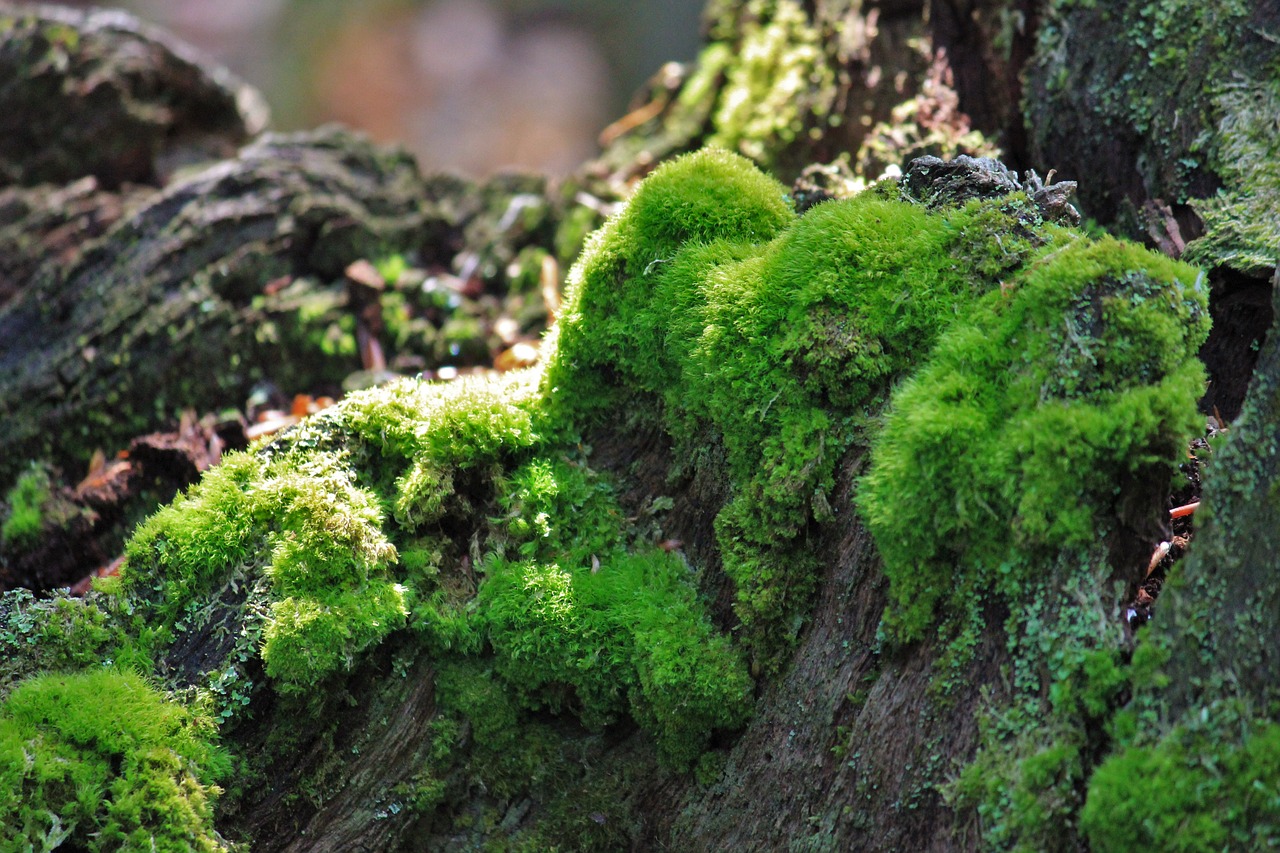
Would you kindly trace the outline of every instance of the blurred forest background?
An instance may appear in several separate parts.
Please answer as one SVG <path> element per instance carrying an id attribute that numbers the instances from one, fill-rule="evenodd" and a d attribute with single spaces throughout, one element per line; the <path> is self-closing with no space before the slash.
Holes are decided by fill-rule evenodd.
<path id="1" fill-rule="evenodd" d="M 334 120 L 362 130 L 379 142 L 401 142 L 416 154 L 424 171 L 449 170 L 480 178 L 504 169 L 528 169 L 562 176 L 595 154 L 599 130 L 623 112 L 632 94 L 667 60 L 691 60 L 698 49 L 700 0 L 341 0 L 124 0 L 60 5 L 122 7 L 174 33 L 261 90 L 272 109 L 273 130 L 307 129 Z"/>

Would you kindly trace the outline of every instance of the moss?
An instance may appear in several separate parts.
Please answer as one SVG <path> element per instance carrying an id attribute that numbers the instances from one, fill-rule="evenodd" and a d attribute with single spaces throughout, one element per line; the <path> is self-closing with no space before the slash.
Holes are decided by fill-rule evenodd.
<path id="1" fill-rule="evenodd" d="M 1129 672 L 1130 700 L 1113 715 L 1109 726 L 1116 748 L 1089 781 L 1087 802 L 1080 818 L 1082 831 L 1095 850 L 1113 850 L 1135 845 L 1182 851 L 1263 849 L 1280 843 L 1277 709 L 1280 705 L 1275 663 L 1277 590 L 1273 573 L 1258 568 L 1274 565 L 1278 508 L 1266 493 L 1276 478 L 1276 419 L 1280 406 L 1280 340 L 1273 331 L 1263 346 L 1244 407 L 1206 472 L 1193 549 L 1162 591 L 1160 616 L 1141 633 Z"/>
<path id="2" fill-rule="evenodd" d="M 496 669 L 517 691 L 526 707 L 558 709 L 571 703 L 586 726 L 599 728 L 628 712 L 654 735 L 664 761 L 685 768 L 703 751 L 714 730 L 738 728 L 747 718 L 750 681 L 740 655 L 711 625 L 697 598 L 692 576 L 679 557 L 655 549 L 627 553 L 620 535 L 622 515 L 605 483 L 594 482 L 586 468 L 537 460 L 512 475 L 504 501 L 513 546 L 524 559 L 514 563 L 495 554 L 484 566 L 486 576 L 479 593 L 490 642 L 497 656 Z"/>
<path id="3" fill-rule="evenodd" d="M 1077 238 L 1034 261 L 1007 286 L 982 298 L 970 317 L 947 332 L 923 368 L 894 394 L 884 432 L 873 448 L 872 467 L 859 488 L 859 505 L 885 559 L 892 601 L 887 623 L 902 640 L 922 638 L 944 593 L 958 603 L 982 590 L 994 589 L 1010 604 L 1025 595 L 1034 556 L 1085 546 L 1122 514 L 1127 498 L 1116 483 L 1138 488 L 1152 465 L 1169 469 L 1198 424 L 1194 405 L 1204 385 L 1204 373 L 1194 354 L 1207 332 L 1206 294 L 1195 270 L 1119 241 Z"/>
<path id="4" fill-rule="evenodd" d="M 44 525 L 44 506 L 51 498 L 51 483 L 48 470 L 41 466 L 33 466 L 20 476 L 7 495 L 8 514 L 0 530 L 0 543 L 12 548 L 21 547 L 37 538 Z"/>
<path id="5" fill-rule="evenodd" d="M 751 0 L 746 5 L 746 19 L 736 33 L 724 34 L 736 42 L 733 51 L 738 60 L 730 64 L 713 113 L 713 131 L 706 137 L 705 144 L 738 151 L 765 167 L 771 165 L 775 154 L 831 110 L 835 94 L 835 74 L 825 58 L 822 35 L 810 23 L 800 3 L 791 0 Z M 712 42 L 699 60 L 710 68 L 722 67 L 724 59 L 713 52 L 726 49 L 723 42 Z M 697 95 L 696 86 L 687 97 Z"/>
<path id="6" fill-rule="evenodd" d="M 503 451 L 526 446 L 533 440 L 529 412 L 519 406 L 520 395 L 508 396 L 509 382 L 491 387 L 481 383 L 460 383 L 451 390 L 423 393 L 412 385 L 353 396 L 335 413 L 301 429 L 263 454 L 233 454 L 182 497 L 143 524 L 128 544 L 125 592 L 152 600 L 161 623 L 174 627 L 185 608 L 242 571 L 261 571 L 269 581 L 269 609 L 262 632 L 262 655 L 267 673 L 284 689 L 303 689 L 336 672 L 350 671 L 360 653 L 406 623 L 414 592 L 431 593 L 403 585 L 394 569 L 398 553 L 385 534 L 384 496 L 372 486 L 393 492 L 385 498 L 402 529 L 411 531 L 442 516 L 456 477 Z M 357 473 L 347 450 L 316 448 L 326 430 L 343 431 L 374 446 L 385 467 L 404 467 L 392 486 L 378 480 L 376 470 Z"/>
<path id="7" fill-rule="evenodd" d="M 212 783 L 228 770 L 223 754 L 211 743 L 212 727 L 208 721 L 163 698 L 136 675 L 110 670 L 97 670 L 75 675 L 52 674 L 29 680 L 12 692 L 0 709 L 0 839 L 6 849 L 52 849 L 65 842 L 90 851 L 108 850 L 211 851 L 228 849 L 213 830 L 211 805 L 219 790 Z"/>
<path id="8" fill-rule="evenodd" d="M 883 393 L 977 297 L 997 290 L 1038 252 L 1042 257 L 1075 234 L 1045 229 L 1023 193 L 933 212 L 896 200 L 892 186 L 817 206 L 796 221 L 779 200 L 783 190 L 738 158 L 711 149 L 663 165 L 639 188 L 628 207 L 598 233 L 571 275 L 565 315 L 544 382 L 553 412 L 570 421 L 606 417 L 638 393 L 661 399 L 667 429 L 690 446 L 712 426 L 727 451 L 734 494 L 715 522 L 725 568 L 738 588 L 737 612 L 766 659 L 795 635 L 815 579 L 816 564 L 803 545 L 809 525 L 829 519 L 836 460 L 868 429 L 867 415 Z M 1094 254 L 1114 253 L 1109 267 L 1121 279 L 1135 258 L 1117 243 Z M 1094 256 L 1075 250 L 1055 270 Z M 1038 284 L 1024 301 L 1031 305 L 1050 286 Z M 1146 284 L 1134 283 L 1136 301 L 1147 298 Z M 1125 348 L 1118 328 L 1112 346 Z M 1160 343 L 1174 334 L 1162 326 Z"/>
<path id="9" fill-rule="evenodd" d="M 640 727 L 667 766 L 693 767 L 715 733 L 741 728 L 750 712 L 752 684 L 743 657 L 777 665 L 804 620 L 821 569 L 808 537 L 833 517 L 837 463 L 876 431 L 884 396 L 927 354 L 927 364 L 895 394 L 859 497 L 886 559 L 894 605 L 886 625 L 899 641 L 938 627 L 958 674 L 973 651 L 988 607 L 1010 606 L 1017 589 L 1080 599 L 1087 605 L 1026 607 L 1006 627 L 1018 709 L 991 717 L 991 738 L 1025 730 L 1013 754 L 985 752 L 994 779 L 1020 778 L 1009 797 L 975 783 L 970 796 L 1030 817 L 1008 825 L 1033 828 L 1075 813 L 1095 741 L 1067 734 L 1099 727 L 1121 690 L 1107 639 L 1092 638 L 1110 565 L 1087 531 L 1106 532 L 1127 505 L 1113 483 L 1163 469 L 1187 428 L 1201 375 L 1192 358 L 1206 321 L 1194 270 L 1125 245 L 1043 225 L 1024 194 L 931 209 L 900 201 L 892 183 L 794 215 L 782 187 L 739 156 L 712 149 L 662 165 L 594 237 L 574 270 L 545 371 L 440 385 L 409 381 L 357 394 L 249 454 L 235 455 L 140 529 L 129 545 L 121 608 L 150 616 L 157 647 L 211 627 L 211 600 L 248 594 L 241 633 L 257 642 L 267 676 L 292 709 L 322 681 L 348 673 L 390 636 L 434 663 L 441 747 L 405 797 L 425 811 L 448 807 L 464 782 L 512 799 L 537 784 L 562 785 L 556 750 L 568 741 Z M 745 629 L 734 640 L 714 627 L 698 594 L 699 577 L 679 556 L 659 551 L 618 505 L 618 484 L 595 470 L 580 437 L 623 415 L 665 427 L 681 457 L 708 441 L 723 445 L 730 494 L 714 525 Z M 233 685 L 226 703 L 255 695 Z M 212 693 L 221 671 L 198 676 Z"/>
<path id="10" fill-rule="evenodd" d="M 1112 238 L 1090 239 L 1076 230 L 1018 228 L 1019 214 L 985 202 L 971 202 L 962 208 L 969 231 L 959 255 L 990 284 L 962 302 L 917 371 L 892 392 L 881 430 L 872 442 L 870 468 L 858 484 L 857 502 L 884 560 L 890 595 L 880 636 L 893 644 L 929 639 L 941 649 L 932 691 L 944 703 L 970 671 L 980 638 L 999 631 L 1005 637 L 1007 662 L 985 705 L 977 755 L 944 790 L 953 807 L 977 813 L 984 850 L 1070 851 L 1088 777 L 1108 743 L 1107 724 L 1129 690 L 1112 579 L 1126 568 L 1114 565 L 1106 543 L 1122 529 L 1141 527 L 1200 422 L 1194 407 L 1205 381 L 1196 353 L 1208 330 L 1207 292 L 1198 270 Z M 981 236 L 998 233 L 997 249 Z"/>
<path id="11" fill-rule="evenodd" d="M 0 600 L 0 700 L 24 679 L 45 671 L 72 671 L 113 659 L 130 658 L 126 650 L 130 643 L 120 619 L 100 596 L 70 598 L 64 590 L 48 598 L 36 599 L 28 590 L 18 589 L 7 592 Z"/>
<path id="12" fill-rule="evenodd" d="M 1045 853 L 1078 849 L 1079 840 L 1075 830 L 1087 782 L 1100 754 L 1108 748 L 1108 723 L 1129 688 L 1130 671 L 1122 663 L 1118 617 L 1106 596 L 1108 566 L 1103 549 L 1094 546 L 1079 561 L 1061 557 L 1050 568 L 1052 580 L 1032 579 L 1016 609 L 1004 623 L 1011 662 L 1003 673 L 1009 689 L 999 702 L 992 697 L 979 720 L 980 737 L 977 754 L 943 790 L 951 806 L 977 814 L 983 849 Z"/>
<path id="13" fill-rule="evenodd" d="M 206 595 L 245 565 L 259 565 L 270 580 L 272 596 L 262 652 L 267 672 L 285 688 L 306 688 L 331 673 L 352 667 L 356 655 L 402 624 L 407 614 L 403 592 L 389 576 L 388 565 L 396 553 L 380 531 L 380 506 L 375 496 L 354 484 L 352 474 L 335 454 L 316 454 L 303 464 L 289 458 L 265 462 L 252 455 L 233 455 L 184 496 L 143 524 L 127 545 L 126 592 L 152 597 L 160 623 L 181 630 L 178 618 L 188 603 Z"/>
<path id="14" fill-rule="evenodd" d="M 1280 843 L 1280 725 L 1270 722 L 1241 726 L 1229 708 L 1221 707 L 1196 723 L 1176 727 L 1154 744 L 1124 748 L 1106 760 L 1091 778 L 1087 802 L 1080 816 L 1082 833 L 1097 852 L 1149 849 L 1194 853 L 1232 849 L 1265 849 Z"/>

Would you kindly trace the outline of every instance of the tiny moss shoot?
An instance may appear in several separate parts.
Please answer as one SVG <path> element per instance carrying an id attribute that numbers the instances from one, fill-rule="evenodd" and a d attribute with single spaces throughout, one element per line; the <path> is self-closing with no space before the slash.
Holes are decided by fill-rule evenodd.
<path id="1" fill-rule="evenodd" d="M 0 543 L 10 548 L 20 548 L 33 542 L 39 535 L 45 523 L 45 506 L 51 498 L 51 481 L 47 469 L 42 466 L 34 465 L 20 476 L 5 498 L 8 508 L 7 516 L 0 528 Z"/>

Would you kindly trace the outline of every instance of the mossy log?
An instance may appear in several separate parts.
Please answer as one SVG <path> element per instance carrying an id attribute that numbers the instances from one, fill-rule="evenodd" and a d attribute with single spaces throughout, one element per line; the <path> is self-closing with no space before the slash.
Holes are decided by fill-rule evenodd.
<path id="1" fill-rule="evenodd" d="M 44 586 L 71 583 L 103 564 L 125 533 L 122 519 L 136 520 L 189 481 L 112 497 L 110 510 L 74 492 L 96 451 L 112 457 L 142 435 L 175 430 L 184 411 L 202 415 L 244 408 L 252 389 L 268 389 L 275 404 L 295 393 L 340 395 L 344 378 L 367 367 L 416 373 L 445 364 L 464 366 L 488 359 L 500 314 L 522 338 L 540 334 L 550 313 L 538 283 L 546 257 L 568 263 L 602 213 L 576 202 L 577 185 L 562 188 L 537 175 L 503 175 L 481 184 L 446 175 L 422 177 L 411 157 L 334 128 L 307 134 L 257 137 L 265 118 L 257 94 L 222 71 L 196 63 L 189 50 L 124 14 L 8 7 L 0 11 L 0 107 L 22 131 L 3 134 L 0 200 L 0 491 L 7 493 L 29 464 L 50 465 L 75 513 L 54 512 L 43 537 L 23 548 L 0 541 L 0 584 Z M 57 551 L 59 566 L 32 570 L 29 564 Z M 359 261 L 369 271 L 351 278 L 345 271 Z"/>
<path id="2" fill-rule="evenodd" d="M 660 165 L 586 247 L 541 369 L 447 385 L 408 381 L 361 393 L 216 468 L 133 535 L 122 575 L 83 599 L 8 594 L 0 605 L 0 812 L 5 844 L 65 840 L 94 849 L 166 843 L 180 826 L 197 849 L 553 849 L 1042 850 L 1258 847 L 1280 835 L 1270 585 L 1251 565 L 1272 563 L 1276 333 L 1266 343 L 1239 427 L 1208 470 L 1206 541 L 1137 639 L 1121 611 L 1161 530 L 1170 478 L 1197 430 L 1205 373 L 1196 356 L 1214 309 L 1205 275 L 1188 265 L 1072 225 L 1060 191 L 986 160 L 918 161 L 901 182 L 836 181 L 835 201 L 792 207 L 784 188 L 737 155 L 711 150 Z M 215 241 L 196 228 L 161 256 L 204 289 L 188 308 L 246 297 L 282 275 L 338 276 L 382 239 L 416 239 L 450 219 L 409 198 L 437 199 L 403 158 L 332 133 L 264 140 L 145 199 L 62 273 L 43 260 L 33 282 L 90 281 L 96 258 L 148 259 L 113 235 L 165 235 L 191 221 L 232 236 Z M 880 135 L 879 152 L 914 150 L 924 128 L 951 155 L 970 128 L 957 116 L 895 136 L 891 95 L 862 78 L 886 99 L 883 135 L 817 117 L 862 114 L 851 102 L 822 100 L 847 88 L 855 41 L 875 20 L 923 26 L 917 4 L 780 3 L 713 3 L 710 53 L 618 138 L 602 173 L 630 181 L 673 153 L 714 139 L 787 173 L 813 158 Z M 1000 86 L 1014 87 L 1038 22 L 1091 13 L 1088 4 L 978 5 L 974 16 L 947 2 L 929 18 L 958 68 L 998 68 Z M 84 697 L 102 678 L 147 725 L 110 732 Z M 940 65 L 916 54 L 894 67 L 939 95 Z M 815 87 L 793 113 L 769 107 L 797 71 Z M 1012 122 L 1018 98 L 990 95 L 982 121 Z M 277 192 L 302 228 L 253 205 Z M 993 59 L 995 21 L 1017 36 L 1005 60 Z M 763 80 L 755 115 L 727 92 Z M 298 185 L 319 177 L 332 192 L 317 209 Z M 952 79 L 960 91 L 984 78 L 971 70 Z M 1249 376 L 1244 357 L 1216 375 Z M 1236 356 L 1257 337 L 1225 337 Z"/>
<path id="3" fill-rule="evenodd" d="M 2 442 L 7 480 L 23 459 L 50 458 L 60 465 L 85 459 L 94 448 L 119 446 L 160 418 L 184 407 L 208 410 L 242 398 L 253 383 L 263 378 L 254 366 L 306 356 L 260 340 L 251 313 L 264 283 L 283 277 L 340 279 L 345 265 L 387 247 L 422 241 L 429 219 L 421 204 L 427 193 L 410 159 L 383 155 L 352 136 L 335 132 L 289 138 L 269 137 L 247 148 L 235 159 L 171 184 L 115 225 L 103 240 L 81 252 L 72 264 L 45 264 L 3 308 L 0 324 L 5 340 L 0 408 L 8 425 Z M 303 363 L 296 372 L 315 370 Z"/>

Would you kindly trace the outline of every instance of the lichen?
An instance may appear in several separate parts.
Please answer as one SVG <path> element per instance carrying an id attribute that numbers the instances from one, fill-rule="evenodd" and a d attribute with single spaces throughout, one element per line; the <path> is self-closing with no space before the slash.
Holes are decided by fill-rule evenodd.
<path id="1" fill-rule="evenodd" d="M 1251 275 L 1275 265 L 1276 234 L 1268 200 L 1276 196 L 1275 76 L 1277 58 L 1275 36 L 1254 4 L 1238 1 L 1206 4 L 1180 0 L 1127 0 L 1118 4 L 1057 0 L 1047 5 L 1037 31 L 1037 51 L 1027 67 L 1024 111 L 1035 156 L 1053 157 L 1059 167 L 1084 177 L 1102 152 L 1129 151 L 1120 158 L 1104 153 L 1110 164 L 1101 167 L 1110 180 L 1096 180 L 1081 187 L 1086 213 L 1135 236 L 1146 233 L 1148 214 L 1137 208 L 1148 198 L 1176 208 L 1187 203 L 1204 218 L 1206 236 L 1188 244 L 1188 259 L 1208 267 L 1229 266 Z"/>
<path id="2" fill-rule="evenodd" d="M 1225 265 L 1250 275 L 1264 275 L 1280 264 L 1280 228 L 1274 213 L 1280 205 L 1280 107 L 1280 60 L 1276 62 L 1269 77 L 1261 81 L 1237 80 L 1223 84 L 1223 90 L 1213 102 L 1220 117 L 1217 128 L 1219 170 L 1227 187 L 1215 195 L 1191 204 L 1203 220 L 1205 235 L 1189 244 L 1184 258 L 1194 263 Z"/>

